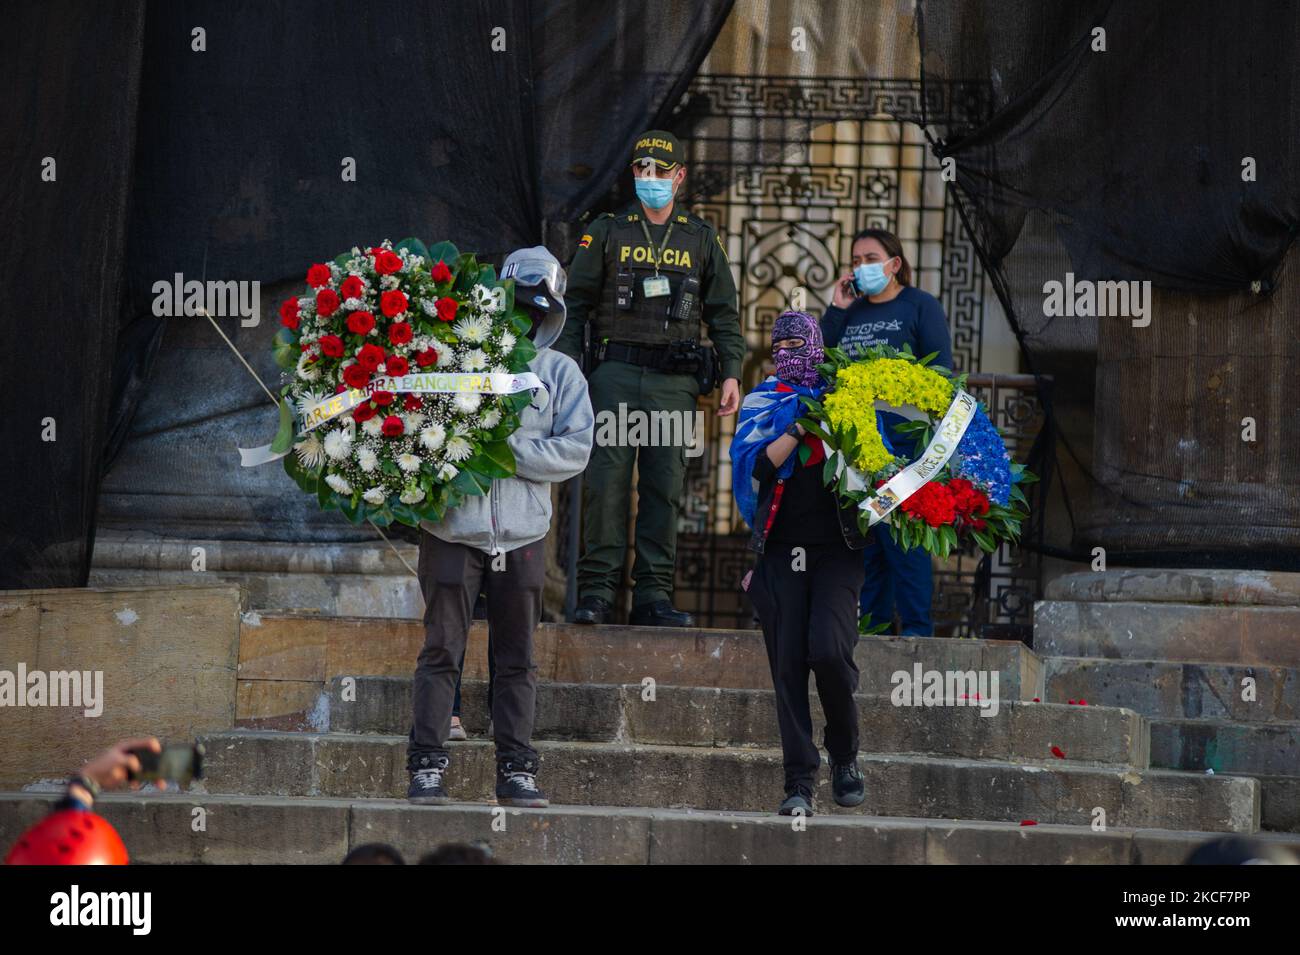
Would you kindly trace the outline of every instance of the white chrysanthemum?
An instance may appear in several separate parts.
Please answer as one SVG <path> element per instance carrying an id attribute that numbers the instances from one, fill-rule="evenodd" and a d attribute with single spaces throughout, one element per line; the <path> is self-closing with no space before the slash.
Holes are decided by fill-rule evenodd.
<path id="1" fill-rule="evenodd" d="M 350 431 L 345 429 L 338 429 L 328 433 L 324 440 L 324 450 L 327 456 L 336 460 L 342 460 L 350 454 L 352 441 L 352 435 Z"/>
<path id="2" fill-rule="evenodd" d="M 411 412 L 401 416 L 404 426 L 404 434 L 414 434 L 419 431 L 426 421 L 426 416 L 418 412 Z"/>
<path id="3" fill-rule="evenodd" d="M 421 460 L 419 456 L 411 453 L 405 453 L 397 456 L 397 464 L 403 471 L 410 472 L 418 471 L 421 465 Z"/>
<path id="4" fill-rule="evenodd" d="M 341 495 L 352 495 L 353 489 L 349 483 L 342 477 L 336 474 L 328 474 L 325 479 L 328 486 Z"/>
<path id="5" fill-rule="evenodd" d="M 505 365 L 497 364 L 490 369 L 491 373 L 496 374 L 509 374 L 509 370 Z"/>
<path id="6" fill-rule="evenodd" d="M 425 495 L 424 491 L 420 487 L 414 486 L 409 486 L 403 489 L 398 499 L 403 503 L 410 504 L 418 503 L 424 499 Z"/>
<path id="7" fill-rule="evenodd" d="M 431 424 L 420 433 L 420 444 L 428 450 L 433 451 L 441 447 L 446 437 L 446 433 L 445 428 L 440 424 L 435 422 Z"/>
<path id="8" fill-rule="evenodd" d="M 378 467 L 378 458 L 374 451 L 368 447 L 362 447 L 357 452 L 356 458 L 358 466 L 366 473 L 371 473 Z"/>
<path id="9" fill-rule="evenodd" d="M 310 360 L 311 356 L 311 352 L 303 352 L 300 356 L 297 363 L 296 373 L 299 378 L 305 381 L 317 381 L 320 377 L 320 371 L 315 362 Z"/>
<path id="10" fill-rule="evenodd" d="M 482 401 L 482 397 L 480 393 L 474 392 L 461 392 L 454 395 L 453 402 L 457 410 L 466 413 L 473 413 L 478 409 Z"/>
<path id="11" fill-rule="evenodd" d="M 439 469 L 437 475 L 438 480 L 445 483 L 449 482 L 455 478 L 460 470 L 454 465 L 450 463 L 444 463 Z"/>
<path id="12" fill-rule="evenodd" d="M 305 391 L 298 396 L 296 400 L 296 410 L 300 416 L 305 416 L 310 408 L 324 399 L 324 395 L 315 391 Z"/>
<path id="13" fill-rule="evenodd" d="M 501 347 L 504 352 L 508 353 L 512 351 L 517 341 L 516 335 L 509 331 L 504 331 L 501 337 Z"/>
<path id="14" fill-rule="evenodd" d="M 473 344 L 482 343 L 487 337 L 491 328 L 490 324 L 484 319 L 478 316 L 471 316 L 458 319 L 451 328 L 460 340 Z"/>
<path id="15" fill-rule="evenodd" d="M 311 432 L 301 441 L 294 445 L 299 462 L 306 468 L 313 469 L 323 464 L 325 459 L 324 446 L 315 432 Z"/>
<path id="16" fill-rule="evenodd" d="M 454 350 L 450 347 L 437 348 L 434 368 L 444 368 L 453 362 L 454 358 Z"/>
<path id="17" fill-rule="evenodd" d="M 382 504 L 386 501 L 387 497 L 385 490 L 381 487 L 374 487 L 367 490 L 362 496 L 365 501 L 377 505 Z"/>
<path id="18" fill-rule="evenodd" d="M 487 365 L 487 357 L 482 349 L 476 348 L 467 351 L 463 356 L 460 363 L 463 371 L 467 372 L 471 372 L 482 369 Z"/>
<path id="19" fill-rule="evenodd" d="M 483 414 L 481 418 L 481 424 L 483 428 L 488 429 L 494 428 L 501 421 L 501 411 L 497 408 L 493 408 Z"/>
<path id="20" fill-rule="evenodd" d="M 463 461 L 472 455 L 473 448 L 470 442 L 460 435 L 454 435 L 446 441 L 445 455 L 448 460 L 454 462 Z"/>
<path id="21" fill-rule="evenodd" d="M 377 415 L 364 421 L 361 426 L 364 433 L 372 437 L 379 436 L 382 430 L 383 419 Z"/>

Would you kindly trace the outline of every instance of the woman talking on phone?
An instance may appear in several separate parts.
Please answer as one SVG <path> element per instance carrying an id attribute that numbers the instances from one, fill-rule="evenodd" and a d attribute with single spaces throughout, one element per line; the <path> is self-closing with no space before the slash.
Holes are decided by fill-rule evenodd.
<path id="1" fill-rule="evenodd" d="M 827 308 L 820 322 L 825 344 L 843 349 L 852 358 L 874 345 L 888 345 L 901 350 L 907 344 L 918 358 L 937 352 L 930 367 L 952 370 L 951 341 L 944 309 L 934 296 L 913 286 L 911 270 L 898 237 L 884 229 L 866 229 L 854 237 L 851 252 L 851 270 L 842 274 L 835 287 L 831 307 Z M 930 611 L 933 588 L 933 574 L 929 555 L 920 547 L 905 552 L 897 546 L 883 523 L 871 530 L 872 545 L 865 550 L 866 575 L 859 606 L 873 624 L 892 621 L 896 609 L 901 623 L 900 635 L 933 636 Z M 883 411 L 877 415 L 893 446 L 912 460 L 923 450 L 913 437 L 891 431 L 907 419 Z"/>

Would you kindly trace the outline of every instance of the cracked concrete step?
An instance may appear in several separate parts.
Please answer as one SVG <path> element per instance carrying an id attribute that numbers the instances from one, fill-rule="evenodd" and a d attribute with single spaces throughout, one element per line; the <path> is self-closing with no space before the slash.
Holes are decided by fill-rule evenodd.
<path id="1" fill-rule="evenodd" d="M 868 793 L 863 812 L 886 815 L 1088 824 L 1100 808 L 1109 826 L 1252 832 L 1259 828 L 1260 802 L 1258 784 L 1250 778 L 1081 766 L 1058 760 L 1049 766 L 876 754 L 860 758 Z M 764 812 L 778 803 L 783 785 L 780 752 L 773 750 L 634 745 L 617 743 L 538 742 L 544 765 L 540 780 L 556 804 L 647 806 Z M 367 798 L 403 796 L 406 788 L 405 737 L 236 731 L 207 737 L 207 788 L 214 792 Z M 457 742 L 446 788 L 456 798 L 485 800 L 493 797 L 494 757 L 489 742 Z M 819 778 L 818 804 L 826 809 L 834 809 L 824 771 Z"/>
<path id="2" fill-rule="evenodd" d="M 1138 660 L 1125 660 L 1051 656 L 1043 659 L 1046 686 L 1043 700 L 1060 703 L 1070 699 L 1085 699 L 1091 704 L 1128 707 L 1150 718 L 1211 718 L 1253 723 L 1300 721 L 1300 668 Z"/>
<path id="3" fill-rule="evenodd" d="M 1000 701 L 995 712 L 957 694 L 958 706 L 895 706 L 889 697 L 859 695 L 862 750 L 877 753 L 920 753 L 977 759 L 1052 760 L 1055 745 L 1073 762 L 1148 768 L 1147 733 L 1143 718 L 1130 710 Z M 668 745 L 780 747 L 773 691 L 757 690 L 655 686 L 653 701 L 641 685 L 592 685 L 540 683 L 534 738 L 551 740 L 616 741 Z M 411 718 L 411 679 L 392 676 L 333 679 L 329 692 L 328 729 L 339 732 L 401 735 L 409 729 Z M 462 718 L 472 735 L 487 730 L 486 682 L 462 682 Z M 822 720 L 820 707 L 813 692 L 814 738 L 820 739 Z"/>
<path id="4" fill-rule="evenodd" d="M 801 832 L 776 815 L 609 807 L 555 806 L 545 810 L 503 810 L 481 803 L 418 808 L 403 801 L 152 793 L 102 796 L 96 807 L 121 834 L 134 862 L 146 864 L 334 864 L 356 845 L 381 841 L 396 846 L 410 862 L 445 842 L 486 842 L 498 858 L 508 863 L 677 864 L 1181 864 L 1193 849 L 1216 835 L 1204 832 L 1049 825 L 1025 827 L 1012 823 L 823 814 L 807 819 Z M 50 809 L 54 794 L 0 793 L 0 844 L 7 845 Z M 1258 834 L 1259 840 L 1300 852 L 1300 837 Z M 195 832 L 194 819 L 202 817 L 204 830 Z"/>
<path id="5" fill-rule="evenodd" d="M 1294 637 L 1300 630 L 1300 606 L 1276 606 L 1189 604 L 1162 602 L 1107 602 L 1044 600 L 1035 604 L 1034 651 L 1041 657 L 1060 656 L 1150 660 L 1300 668 L 1300 641 Z"/>

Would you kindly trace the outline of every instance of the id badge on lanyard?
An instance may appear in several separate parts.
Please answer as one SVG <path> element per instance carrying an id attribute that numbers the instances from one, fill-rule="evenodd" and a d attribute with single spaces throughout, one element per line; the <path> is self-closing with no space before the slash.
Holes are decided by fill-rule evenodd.
<path id="1" fill-rule="evenodd" d="M 643 279 L 643 296 L 648 299 L 666 296 L 670 295 L 670 284 L 668 278 L 659 274 L 659 265 L 673 230 L 674 223 L 670 222 L 658 249 L 654 251 L 654 244 L 644 218 L 640 222 L 648 246 L 653 252 L 653 261 L 656 275 Z"/>

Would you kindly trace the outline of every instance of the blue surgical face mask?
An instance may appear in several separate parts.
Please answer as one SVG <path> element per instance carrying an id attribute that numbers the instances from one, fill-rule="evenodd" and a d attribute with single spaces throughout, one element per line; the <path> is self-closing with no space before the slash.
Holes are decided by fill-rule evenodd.
<path id="1" fill-rule="evenodd" d="M 660 209 L 666 206 L 673 198 L 673 180 L 650 177 L 637 177 L 635 181 L 635 189 L 638 200 L 647 207 L 653 209 Z"/>
<path id="2" fill-rule="evenodd" d="M 883 263 L 865 263 L 854 268 L 853 272 L 856 284 L 862 293 L 868 295 L 880 294 L 889 284 L 891 278 L 885 273 Z"/>

